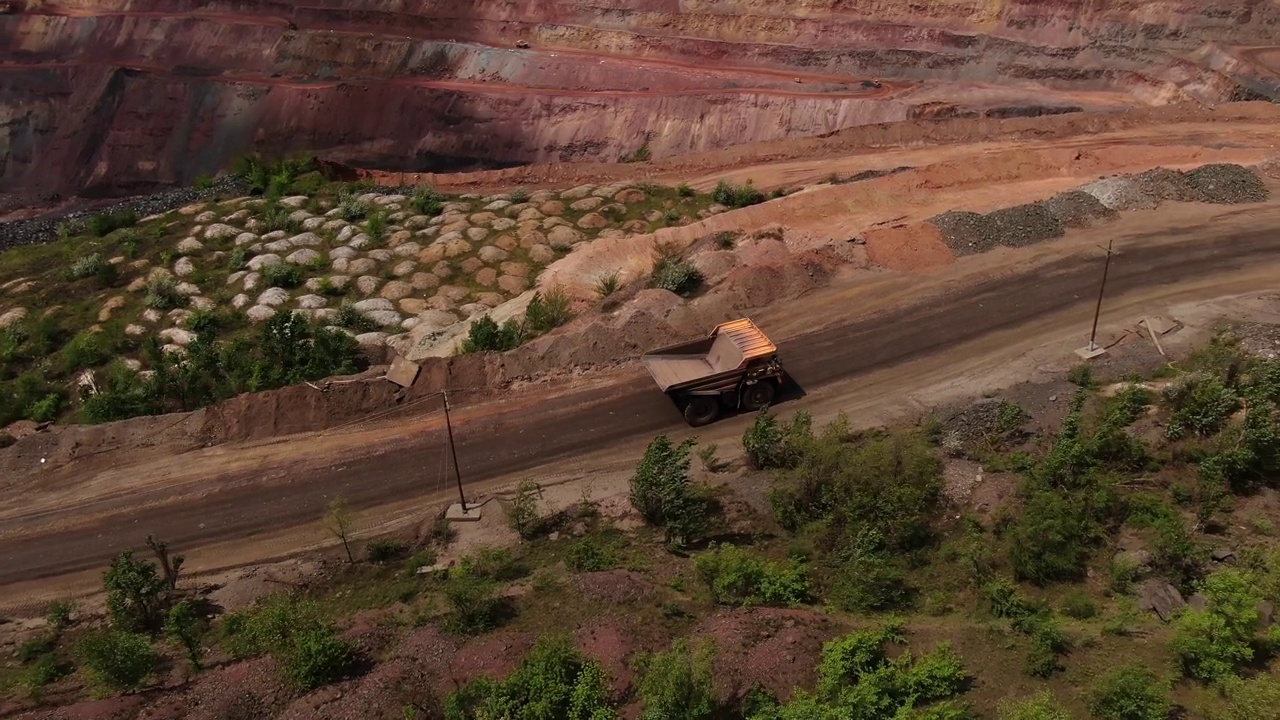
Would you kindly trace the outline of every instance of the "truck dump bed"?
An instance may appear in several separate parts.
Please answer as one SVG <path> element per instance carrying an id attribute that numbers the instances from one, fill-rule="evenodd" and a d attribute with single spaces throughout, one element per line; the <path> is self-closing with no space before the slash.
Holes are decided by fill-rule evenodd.
<path id="1" fill-rule="evenodd" d="M 655 381 L 664 392 L 705 379 L 745 369 L 752 361 L 774 355 L 778 349 L 750 319 L 742 319 L 718 325 L 710 336 L 699 340 L 658 349 L 642 355 L 641 361 Z"/>

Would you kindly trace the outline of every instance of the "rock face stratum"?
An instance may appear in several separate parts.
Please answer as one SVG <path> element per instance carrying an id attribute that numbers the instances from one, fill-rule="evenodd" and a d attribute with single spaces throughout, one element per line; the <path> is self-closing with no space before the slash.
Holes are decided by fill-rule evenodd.
<path id="1" fill-rule="evenodd" d="M 776 2 L 772 0 L 599 1 L 313 0 L 304 6 L 280 0 L 20 0 L 0 25 L 0 193 L 13 197 L 121 195 L 194 180 L 248 151 L 310 151 L 350 165 L 405 171 L 512 165 L 531 162 L 642 159 L 913 118 L 1015 115 L 1275 95 L 1277 53 L 1266 45 L 1280 35 L 1280 7 L 1273 3 L 1045 0 L 900 2 Z"/>

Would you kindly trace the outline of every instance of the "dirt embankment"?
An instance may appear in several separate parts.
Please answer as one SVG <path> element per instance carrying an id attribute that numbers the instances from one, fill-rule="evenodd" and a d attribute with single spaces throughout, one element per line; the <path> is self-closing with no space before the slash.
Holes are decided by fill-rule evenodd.
<path id="1" fill-rule="evenodd" d="M 1137 8 L 1121 2 L 1084 10 L 1075 3 L 1011 2 L 996 12 L 963 4 L 933 4 L 922 14 L 888 2 L 860 4 L 855 11 L 809 12 L 743 2 L 686 9 L 606 9 L 581 1 L 534 5 L 513 13 L 510 4 L 429 2 L 400 10 L 376 2 L 297 4 L 48 0 L 0 18 L 0 35 L 18 40 L 0 59 L 0 130 L 4 135 L 0 190 L 36 201 L 48 193 L 115 195 L 191 181 L 250 149 L 312 151 L 359 166 L 405 171 L 494 167 L 530 162 L 640 159 L 811 135 L 889 121 L 956 116 L 1015 117 L 1075 109 L 1100 110 L 1187 101 L 1218 102 L 1239 96 L 1238 69 L 1254 94 L 1266 89 L 1229 48 L 1268 42 L 1278 11 L 1263 5 L 1222 22 L 1202 3 Z M 1197 64 L 1182 56 L 1209 43 L 1220 49 Z"/>

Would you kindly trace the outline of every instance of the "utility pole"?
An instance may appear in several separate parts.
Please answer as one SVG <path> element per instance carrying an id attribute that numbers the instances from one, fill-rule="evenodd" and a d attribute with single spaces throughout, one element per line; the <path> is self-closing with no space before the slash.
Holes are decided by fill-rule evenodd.
<path id="1" fill-rule="evenodd" d="M 450 408 L 449 403 L 448 393 L 447 389 L 442 392 L 447 433 L 448 442 L 453 464 L 460 500 L 461 508 L 464 514 L 467 509 L 459 468 L 449 412 Z"/>
<path id="2" fill-rule="evenodd" d="M 1103 354 L 1107 351 L 1096 344 L 1096 335 L 1111 259 L 1115 253 L 1112 249 L 1113 239 L 1110 239 L 1106 248 L 1102 248 L 1106 253 L 1104 264 L 1104 270 L 1099 290 L 1089 342 L 1087 346 L 1076 351 L 1076 354 L 1086 360 Z"/>
<path id="3" fill-rule="evenodd" d="M 460 503 L 456 508 L 452 507 L 446 512 L 446 519 L 458 521 L 474 521 L 480 519 L 480 507 L 468 508 L 464 493 L 449 412 L 450 408 L 447 389 L 442 391 L 448 443 L 455 472 L 455 477 L 459 494 Z"/>

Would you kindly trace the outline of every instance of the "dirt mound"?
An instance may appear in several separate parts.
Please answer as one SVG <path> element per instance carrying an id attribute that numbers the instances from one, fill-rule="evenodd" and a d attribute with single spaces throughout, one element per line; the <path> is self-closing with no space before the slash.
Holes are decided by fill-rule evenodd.
<path id="1" fill-rule="evenodd" d="M 988 224 L 985 216 L 979 213 L 967 211 L 951 211 L 934 217 L 929 220 L 940 232 L 943 241 L 958 257 L 987 252 L 996 246 L 995 236 Z"/>
<path id="2" fill-rule="evenodd" d="M 1128 177 L 1112 177 L 1102 179 L 1084 186 L 1080 190 L 1096 198 L 1106 207 L 1113 210 L 1122 211 L 1141 209 L 1151 209 L 1159 205 L 1156 200 L 1142 192 L 1141 188 Z"/>
<path id="3" fill-rule="evenodd" d="M 986 223 L 997 244 L 1013 247 L 1023 247 L 1063 236 L 1065 231 L 1062 225 L 1052 213 L 1040 203 L 1031 203 L 993 211 L 985 216 Z"/>
<path id="4" fill-rule="evenodd" d="M 1259 202 L 1269 199 L 1270 192 L 1256 172 L 1239 165 L 1222 163 L 1202 166 L 1186 173 L 1186 179 L 1199 195 L 1199 199 L 1205 202 L 1219 204 L 1233 204 Z"/>
<path id="5" fill-rule="evenodd" d="M 1157 201 L 1193 202 L 1201 199 L 1201 194 L 1190 180 L 1187 174 L 1167 168 L 1156 168 L 1134 176 L 1132 180 L 1138 192 Z"/>
<path id="6" fill-rule="evenodd" d="M 147 709 L 140 717 L 150 720 L 172 719 L 209 720 L 237 717 L 249 718 L 264 717 L 275 717 L 280 709 L 281 701 L 289 696 L 289 691 L 279 679 L 280 673 L 275 660 L 268 656 L 218 668 L 199 674 L 185 691 L 170 696 Z"/>
<path id="7" fill-rule="evenodd" d="M 943 420 L 940 445 L 953 456 L 966 455 L 979 450 L 990 450 L 1000 443 L 1014 436 L 1025 421 L 1025 414 L 1016 404 L 997 398 L 981 400 L 952 414 Z"/>
<path id="8" fill-rule="evenodd" d="M 864 235 L 868 261 L 884 268 L 908 272 L 949 265 L 955 261 L 955 254 L 947 245 L 939 229 L 929 222 L 871 230 Z"/>
<path id="9" fill-rule="evenodd" d="M 612 570 L 600 572 L 584 573 L 576 577 L 576 585 L 584 598 L 592 602 L 607 605 L 625 605 L 632 604 L 652 598 L 657 589 L 641 576 L 626 570 Z"/>
<path id="10" fill-rule="evenodd" d="M 768 608 L 753 608 L 717 613 L 703 622 L 697 632 L 714 640 L 717 651 L 715 659 L 717 692 L 723 700 L 738 699 L 758 682 L 783 700 L 789 699 L 797 687 L 812 688 L 817 679 L 816 669 L 823 643 L 836 636 L 840 630 L 836 623 L 822 615 L 811 611 Z"/>
<path id="11" fill-rule="evenodd" d="M 1041 204 L 1065 228 L 1087 228 L 1119 218 L 1118 212 L 1102 204 L 1096 197 L 1078 190 L 1058 194 Z"/>

